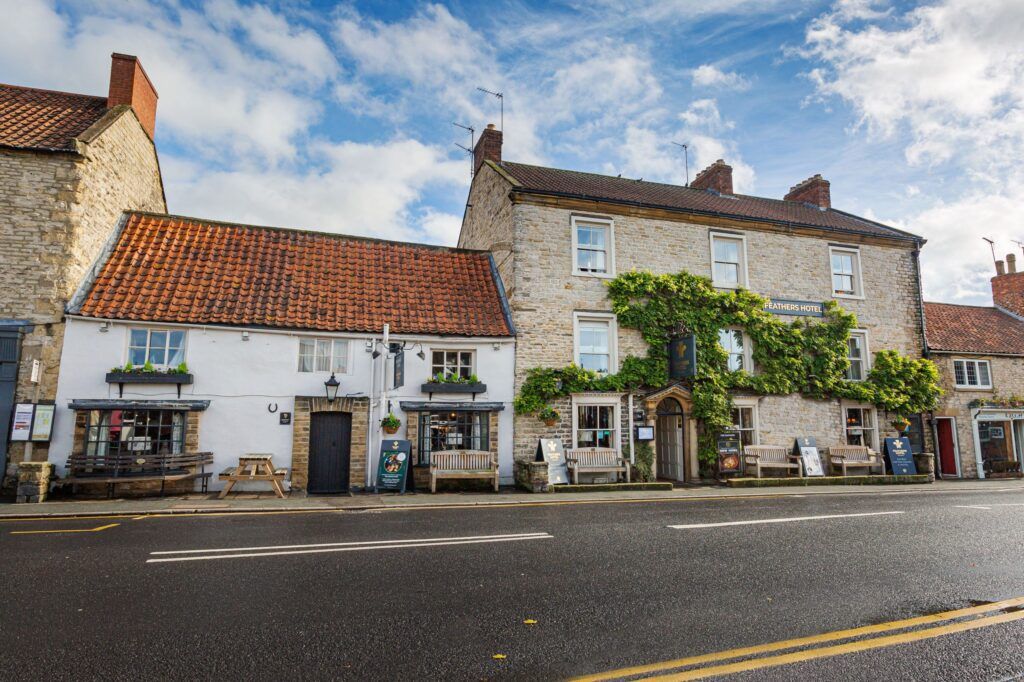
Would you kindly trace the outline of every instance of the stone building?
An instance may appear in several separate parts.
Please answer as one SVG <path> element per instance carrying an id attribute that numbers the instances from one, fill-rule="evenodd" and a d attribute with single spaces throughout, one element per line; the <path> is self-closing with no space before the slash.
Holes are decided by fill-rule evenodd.
<path id="1" fill-rule="evenodd" d="M 110 247 L 87 276 L 69 305 L 50 461 L 62 472 L 71 452 L 96 457 L 128 481 L 140 472 L 122 462 L 126 452 L 141 457 L 212 451 L 214 472 L 233 466 L 247 453 L 271 453 L 275 466 L 288 469 L 291 488 L 300 492 L 338 493 L 372 486 L 382 439 L 409 439 L 416 483 L 424 485 L 433 452 L 466 449 L 494 452 L 503 482 L 512 483 L 512 387 L 515 335 L 490 253 L 309 231 L 235 224 L 134 211 L 121 217 Z M 149 492 L 162 482 L 119 484 L 118 493 Z M 384 436 L 381 422 L 390 412 L 403 422 L 394 435 Z M 194 480 L 186 479 L 165 490 L 193 490 Z M 337 395 L 329 399 L 325 382 L 338 381 Z"/>
<path id="2" fill-rule="evenodd" d="M 983 478 L 995 476 L 1019 476 L 1024 455 L 1024 272 L 1017 272 L 1015 254 L 1008 254 L 1005 261 L 996 262 L 997 274 L 991 280 L 994 306 L 975 306 L 928 302 L 924 303 L 928 354 L 939 368 L 944 394 L 932 418 L 940 475 L 945 478 Z"/>
<path id="3" fill-rule="evenodd" d="M 492 250 L 507 292 L 517 330 L 516 389 L 518 394 L 530 368 L 575 365 L 613 374 L 626 356 L 646 356 L 647 348 L 638 331 L 619 326 L 606 293 L 606 283 L 617 274 L 635 269 L 664 273 L 685 271 L 710 278 L 720 289 L 746 288 L 771 300 L 769 310 L 790 321 L 833 300 L 858 317 L 859 327 L 849 338 L 850 380 L 865 378 L 875 352 L 889 348 L 919 359 L 924 348 L 918 255 L 924 240 L 911 234 L 831 207 L 829 182 L 818 174 L 798 184 L 781 200 L 734 194 L 731 167 L 720 160 L 701 172 L 688 187 L 514 163 L 502 159 L 502 133 L 489 125 L 476 145 L 474 175 L 458 246 Z M 535 415 L 516 415 L 515 457 L 532 459 L 540 437 L 561 439 L 569 448 L 608 444 L 630 457 L 634 445 L 634 413 L 645 410 L 644 423 L 655 426 L 658 476 L 687 482 L 698 479 L 697 426 L 690 417 L 692 398 L 684 386 L 673 384 L 648 394 L 589 393 L 572 395 L 553 405 L 563 417 L 557 425 L 547 428 Z M 733 421 L 744 443 L 792 445 L 796 437 L 815 437 L 820 448 L 843 443 L 862 444 L 878 449 L 892 418 L 871 405 L 789 396 L 733 395 Z M 736 366 L 752 371 L 750 342 L 741 329 L 722 331 L 721 339 Z M 912 418 L 916 448 L 923 447 L 920 415 Z"/>
<path id="4" fill-rule="evenodd" d="M 83 95 L 0 84 L 0 461 L 7 454 L 12 404 L 54 401 L 56 396 L 58 371 L 64 333 L 64 308 L 79 282 L 101 252 L 122 210 L 133 209 L 165 211 L 166 205 L 154 140 L 157 93 L 136 57 L 113 54 L 108 96 Z M 11 443 L 9 460 L 12 465 L 25 458 L 46 461 L 47 443 Z"/>

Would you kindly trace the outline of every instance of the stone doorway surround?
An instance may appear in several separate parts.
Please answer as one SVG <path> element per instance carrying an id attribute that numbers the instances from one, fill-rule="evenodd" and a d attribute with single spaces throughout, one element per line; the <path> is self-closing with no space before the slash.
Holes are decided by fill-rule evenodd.
<path id="1" fill-rule="evenodd" d="M 349 490 L 363 489 L 366 485 L 367 449 L 366 443 L 368 422 L 367 398 L 338 398 L 331 402 L 326 397 L 296 396 L 294 405 L 291 471 L 291 489 L 305 493 L 308 481 L 311 414 L 315 412 L 343 412 L 352 414 L 350 447 Z"/>
<path id="2" fill-rule="evenodd" d="M 658 404 L 666 398 L 673 398 L 678 401 L 687 417 L 692 414 L 693 402 L 691 393 L 680 384 L 673 384 L 642 397 L 646 417 L 646 425 L 657 429 L 657 412 Z M 696 419 L 686 418 L 684 422 L 684 450 L 685 454 L 684 471 L 685 479 L 689 481 L 699 480 L 699 464 L 697 456 L 698 451 Z M 658 458 L 656 441 L 652 441 L 652 446 L 655 450 L 654 465 L 654 476 L 658 477 L 657 464 Z"/>

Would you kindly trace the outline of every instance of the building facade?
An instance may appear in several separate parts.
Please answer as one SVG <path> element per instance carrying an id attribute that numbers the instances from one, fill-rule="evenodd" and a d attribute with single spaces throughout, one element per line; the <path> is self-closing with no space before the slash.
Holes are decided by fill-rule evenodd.
<path id="1" fill-rule="evenodd" d="M 638 331 L 618 326 L 605 287 L 611 277 L 633 270 L 648 270 L 658 274 L 684 271 L 709 278 L 722 290 L 743 287 L 772 300 L 771 310 L 787 321 L 804 306 L 833 300 L 857 316 L 859 327 L 849 338 L 850 380 L 865 379 L 876 351 L 890 349 L 921 358 L 923 341 L 918 254 L 923 241 L 913 235 L 830 208 L 830 184 L 818 175 L 794 187 L 783 201 L 733 194 L 731 168 L 720 160 L 698 175 L 689 188 L 515 163 L 501 159 L 502 134 L 489 125 L 475 149 L 476 168 L 458 246 L 492 250 L 506 288 L 516 329 L 516 391 L 520 391 L 530 368 L 578 365 L 601 373 L 617 371 L 626 356 L 645 356 L 648 350 Z M 637 408 L 645 410 L 643 423 L 655 426 L 658 477 L 691 482 L 699 478 L 696 442 L 700 425 L 690 418 L 690 397 L 684 386 L 670 385 L 645 394 L 592 393 L 572 395 L 553 405 L 563 416 L 559 424 L 548 428 L 534 415 L 516 415 L 515 457 L 532 459 L 539 437 L 561 439 L 568 447 L 609 446 L 631 455 Z M 788 396 L 734 394 L 733 422 L 744 443 L 792 445 L 796 437 L 815 437 L 820 448 L 851 442 L 878 449 L 891 417 L 871 405 Z M 752 371 L 750 342 L 741 329 L 722 330 L 720 340 L 735 367 Z M 915 416 L 916 440 L 920 441 L 920 418 Z"/>
<path id="2" fill-rule="evenodd" d="M 87 454 L 213 452 L 216 472 L 233 465 L 246 453 L 271 453 L 276 466 L 288 468 L 291 489 L 311 493 L 338 493 L 371 487 L 382 437 L 410 439 L 415 475 L 422 485 L 432 451 L 469 448 L 497 453 L 502 481 L 512 482 L 512 380 L 515 342 L 504 296 L 488 253 L 302 231 L 228 224 L 159 214 L 133 213 L 124 215 L 106 252 L 86 278 L 71 304 L 57 400 L 58 417 L 49 459 L 61 470 L 72 452 Z M 395 435 L 384 436 L 380 423 L 390 412 L 403 422 Z M 324 384 L 333 377 L 340 383 L 336 399 L 329 401 Z M 324 436 L 343 445 L 324 449 Z M 172 490 L 191 490 L 195 481 L 187 481 Z"/>
<path id="3" fill-rule="evenodd" d="M 64 334 L 64 309 L 80 280 L 100 253 L 121 211 L 132 209 L 164 211 L 166 207 L 156 149 L 153 142 L 157 94 L 136 57 L 113 54 L 109 95 L 97 97 L 0 84 L 0 435 L 0 462 L 9 451 L 10 469 L 22 459 L 47 460 L 47 443 L 8 443 L 13 404 L 54 401 Z"/>
<path id="4" fill-rule="evenodd" d="M 1005 261 L 997 261 L 997 275 L 991 279 L 994 307 L 925 302 L 928 353 L 939 369 L 944 393 L 940 405 L 932 414 L 932 427 L 938 459 L 938 471 L 943 478 L 978 478 L 1019 476 L 1024 455 L 1024 304 L 1024 273 L 1017 272 L 1015 255 L 1008 254 Z"/>

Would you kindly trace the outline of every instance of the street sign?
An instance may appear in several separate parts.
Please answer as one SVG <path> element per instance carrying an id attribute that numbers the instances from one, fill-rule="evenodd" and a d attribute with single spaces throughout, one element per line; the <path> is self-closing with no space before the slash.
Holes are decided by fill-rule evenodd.
<path id="1" fill-rule="evenodd" d="M 803 465 L 804 475 L 809 477 L 824 476 L 824 472 L 815 439 L 811 437 L 802 437 L 796 439 L 794 448 L 795 452 L 800 458 Z"/>
<path id="2" fill-rule="evenodd" d="M 404 350 L 399 350 L 394 357 L 394 377 L 393 388 L 396 389 L 403 387 L 405 378 L 405 364 L 404 360 L 405 356 Z"/>
<path id="3" fill-rule="evenodd" d="M 375 493 L 381 489 L 397 491 L 404 493 L 407 488 L 407 477 L 410 473 L 411 451 L 411 441 L 394 439 L 382 441 L 378 464 L 375 488 Z"/>
<path id="4" fill-rule="evenodd" d="M 696 354 L 696 339 L 693 334 L 673 338 L 669 344 L 669 368 L 670 378 L 675 379 L 692 378 L 696 376 L 697 359 Z"/>
<path id="5" fill-rule="evenodd" d="M 909 438 L 905 437 L 898 438 L 886 438 L 884 442 L 885 455 L 889 462 L 889 467 L 894 475 L 913 475 L 917 473 L 916 466 L 913 457 L 912 450 Z"/>
<path id="6" fill-rule="evenodd" d="M 719 468 L 719 474 L 730 473 L 739 473 L 741 470 L 741 455 L 740 457 L 741 446 L 740 435 L 738 431 L 723 431 L 718 436 L 717 441 L 717 445 Z"/>
<path id="7" fill-rule="evenodd" d="M 549 485 L 560 484 L 565 484 L 569 483 L 567 465 L 562 442 L 558 439 L 539 439 L 536 455 L 536 461 L 545 461 L 548 465 L 548 479 Z"/>

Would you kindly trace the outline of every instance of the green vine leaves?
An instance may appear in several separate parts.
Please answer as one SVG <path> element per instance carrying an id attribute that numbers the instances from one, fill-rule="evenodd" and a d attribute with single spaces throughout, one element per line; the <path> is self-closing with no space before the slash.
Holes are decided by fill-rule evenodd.
<path id="1" fill-rule="evenodd" d="M 799 319 L 788 323 L 764 310 L 765 299 L 747 290 L 716 290 L 706 278 L 683 272 L 659 275 L 644 271 L 629 271 L 607 281 L 608 294 L 619 326 L 637 330 L 649 347 L 647 357 L 626 356 L 617 374 L 600 376 L 574 365 L 563 368 L 531 368 L 514 404 L 517 413 L 535 413 L 557 398 L 582 391 L 623 391 L 662 387 L 669 382 L 667 349 L 670 339 L 681 334 L 695 334 L 698 349 L 697 376 L 685 382 L 693 397 L 693 416 L 701 421 L 701 458 L 709 462 L 714 456 L 714 440 L 718 433 L 731 426 L 731 392 L 740 390 L 765 395 L 799 394 L 816 399 L 841 398 L 870 403 L 901 416 L 933 410 L 941 393 L 937 368 L 930 360 L 904 357 L 894 350 L 876 352 L 873 366 L 864 382 L 846 381 L 848 337 L 858 320 L 831 300 L 825 303 L 825 316 L 817 323 Z M 728 370 L 728 355 L 718 342 L 720 329 L 742 328 L 752 344 L 756 372 Z"/>

